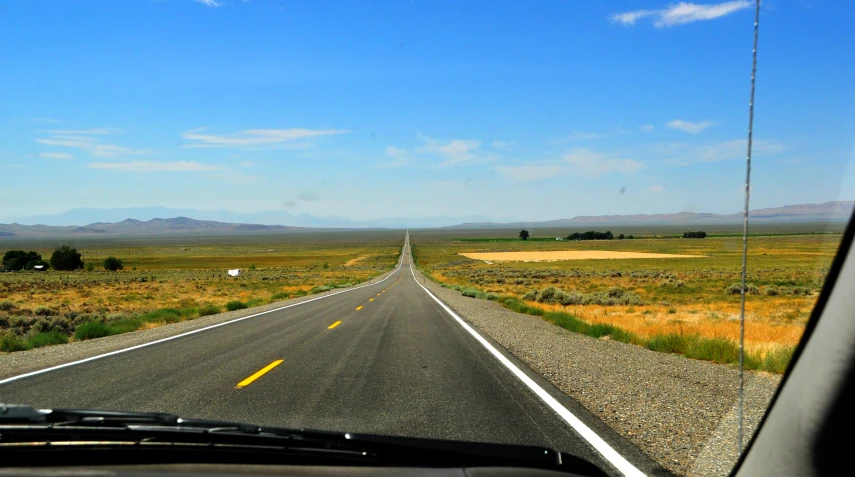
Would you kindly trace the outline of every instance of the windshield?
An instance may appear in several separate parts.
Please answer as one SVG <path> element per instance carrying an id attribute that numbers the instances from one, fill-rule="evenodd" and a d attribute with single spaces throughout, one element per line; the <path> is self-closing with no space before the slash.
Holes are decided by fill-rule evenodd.
<path id="1" fill-rule="evenodd" d="M 763 416 L 807 324 L 853 209 L 853 5 L 824 2 L 763 2 L 760 23 L 752 133 L 747 264 L 743 289 L 743 235 L 755 10 L 754 1 L 664 2 L 332 1 L 144 0 L 119 2 L 6 2 L 0 10 L 0 254 L 0 403 L 52 408 L 167 412 L 186 417 L 295 428 L 549 447 L 590 460 L 613 474 L 727 475 Z"/>

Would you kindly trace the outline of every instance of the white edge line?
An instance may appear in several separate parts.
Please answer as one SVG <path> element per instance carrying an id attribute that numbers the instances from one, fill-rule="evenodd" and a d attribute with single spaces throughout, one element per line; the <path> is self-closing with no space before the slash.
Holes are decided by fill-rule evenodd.
<path id="1" fill-rule="evenodd" d="M 591 429 L 517 367 L 485 339 L 480 335 L 446 305 L 417 280 L 411 264 L 410 269 L 417 284 L 467 331 L 483 346 L 546 404 L 566 422 L 598 452 L 624 475 L 628 477 L 646 477 L 646 475 L 628 461 Z"/>
<path id="2" fill-rule="evenodd" d="M 23 374 L 0 380 L 0 385 L 37 375 L 115 355 L 157 344 L 227 325 L 235 323 L 269 313 L 278 311 L 318 300 L 324 299 L 335 295 L 352 291 L 365 287 L 372 286 L 382 282 L 386 280 L 400 270 L 403 263 L 403 256 L 401 262 L 396 269 L 392 270 L 386 277 L 381 280 L 375 282 L 344 290 L 292 304 L 242 317 L 161 339 L 129 347 L 71 362 Z"/>

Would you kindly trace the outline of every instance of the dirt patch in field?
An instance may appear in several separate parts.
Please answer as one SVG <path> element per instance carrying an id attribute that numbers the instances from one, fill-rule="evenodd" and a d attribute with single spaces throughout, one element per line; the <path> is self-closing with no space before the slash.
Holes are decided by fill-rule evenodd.
<path id="1" fill-rule="evenodd" d="M 361 255 L 349 260 L 342 265 L 347 266 L 351 266 L 356 264 L 362 260 L 368 257 L 368 255 Z"/>
<path id="2" fill-rule="evenodd" d="M 536 261 L 569 260 L 610 259 L 634 259 L 697 258 L 704 257 L 699 255 L 684 255 L 636 252 L 598 251 L 540 251 L 538 252 L 499 252 L 477 253 L 461 253 L 459 254 L 475 260 L 494 261 Z"/>

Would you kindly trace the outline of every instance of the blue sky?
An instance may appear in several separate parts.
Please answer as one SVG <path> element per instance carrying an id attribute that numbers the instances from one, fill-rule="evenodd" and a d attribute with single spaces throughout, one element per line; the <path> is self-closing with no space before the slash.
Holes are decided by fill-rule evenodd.
<path id="1" fill-rule="evenodd" d="M 582 215 L 657 213 L 688 211 L 731 213 L 741 210 L 754 8 L 745 0 L 703 3 L 634 2 L 370 1 L 107 0 L 4 2 L 0 14 L 0 221 L 80 207 L 160 206 L 252 212 L 270 210 L 359 218 L 483 215 L 524 220 L 558 219 Z M 855 198 L 853 143 L 855 129 L 854 2 L 767 0 L 762 7 L 756 107 L 752 208 Z"/>

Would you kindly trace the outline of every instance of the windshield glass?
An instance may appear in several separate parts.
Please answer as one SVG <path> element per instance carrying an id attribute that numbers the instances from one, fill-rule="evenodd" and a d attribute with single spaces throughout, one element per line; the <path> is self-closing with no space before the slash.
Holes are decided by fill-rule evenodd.
<path id="1" fill-rule="evenodd" d="M 755 5 L 754 1 L 665 2 L 330 1 L 142 0 L 118 2 L 9 1 L 0 8 L 0 243 L 0 403 L 56 408 L 170 412 L 181 416 L 285 427 L 549 447 L 590 460 L 615 475 L 667 471 L 680 475 L 727 475 L 740 453 L 739 428 L 748 443 L 777 388 L 819 295 L 853 209 L 853 5 L 827 2 L 767 2 L 761 5 L 752 150 L 745 309 L 742 314 L 743 235 Z M 743 353 L 744 417 L 739 421 L 740 349 Z"/>

